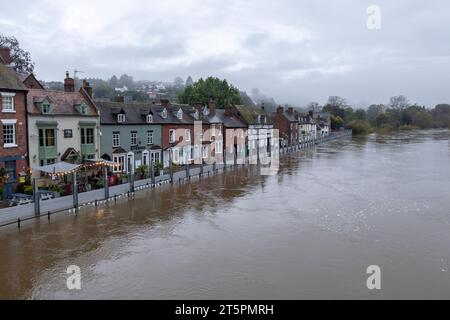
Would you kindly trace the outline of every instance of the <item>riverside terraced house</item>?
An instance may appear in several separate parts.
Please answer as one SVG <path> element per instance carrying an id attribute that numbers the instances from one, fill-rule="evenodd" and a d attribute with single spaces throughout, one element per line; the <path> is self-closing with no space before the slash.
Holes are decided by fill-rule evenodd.
<path id="1" fill-rule="evenodd" d="M 166 122 L 159 111 L 159 107 L 151 103 L 123 102 L 123 97 L 118 97 L 118 102 L 95 102 L 100 111 L 101 139 L 101 157 L 119 164 L 119 165 L 113 168 L 114 172 L 135 172 L 135 169 L 141 165 L 147 166 L 151 163 L 162 163 L 162 125 Z"/>
<path id="2" fill-rule="evenodd" d="M 29 156 L 31 169 L 37 167 L 62 161 L 74 163 L 80 163 L 87 159 L 99 158 L 99 115 L 96 107 L 92 99 L 92 89 L 85 80 L 79 91 L 75 92 L 74 80 L 67 73 L 64 82 L 64 91 L 57 91 L 42 89 L 29 89 L 27 98 L 29 137 Z M 38 171 L 32 174 L 39 174 Z"/>
<path id="3" fill-rule="evenodd" d="M 27 135 L 26 99 L 27 89 L 20 80 L 20 78 L 11 65 L 10 50 L 6 48 L 0 48 L 0 123 L 1 127 L 0 134 L 0 168 L 6 171 L 6 181 L 3 193 L 5 197 L 9 197 L 12 193 L 17 182 L 19 174 L 23 173 L 27 170 L 28 164 L 27 158 L 28 154 L 27 149 Z"/>

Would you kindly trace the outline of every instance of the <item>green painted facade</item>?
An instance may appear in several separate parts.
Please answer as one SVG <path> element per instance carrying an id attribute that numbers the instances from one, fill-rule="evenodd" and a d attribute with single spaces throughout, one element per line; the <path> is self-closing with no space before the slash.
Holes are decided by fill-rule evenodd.
<path id="1" fill-rule="evenodd" d="M 113 160 L 113 151 L 119 149 L 119 147 L 113 147 L 113 133 L 120 133 L 120 148 L 125 150 L 126 153 L 133 152 L 135 164 L 135 168 L 144 162 L 143 153 L 146 150 L 150 152 L 159 152 L 162 158 L 162 154 L 161 150 L 155 150 L 156 146 L 161 147 L 162 143 L 162 126 L 158 124 L 146 124 L 124 125 L 117 124 L 113 125 L 107 124 L 101 124 L 100 153 L 102 157 L 106 154 Z M 153 139 L 152 144 L 148 144 L 148 132 L 152 131 Z M 136 144 L 132 146 L 132 133 L 136 133 Z"/>

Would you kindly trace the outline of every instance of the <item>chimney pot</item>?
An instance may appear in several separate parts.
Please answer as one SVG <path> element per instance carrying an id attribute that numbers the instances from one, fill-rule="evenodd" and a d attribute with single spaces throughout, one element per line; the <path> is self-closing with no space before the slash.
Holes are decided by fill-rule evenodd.
<path id="1" fill-rule="evenodd" d="M 116 96 L 115 98 L 115 102 L 122 103 L 124 103 L 124 97 L 122 96 Z"/>
<path id="2" fill-rule="evenodd" d="M 276 111 L 277 111 L 277 114 L 282 114 L 284 112 L 284 108 L 281 106 L 279 106 Z"/>
<path id="3" fill-rule="evenodd" d="M 75 86 L 74 79 L 70 78 L 69 73 L 70 72 L 66 71 L 66 78 L 64 80 L 64 91 L 67 92 L 74 92 Z"/>

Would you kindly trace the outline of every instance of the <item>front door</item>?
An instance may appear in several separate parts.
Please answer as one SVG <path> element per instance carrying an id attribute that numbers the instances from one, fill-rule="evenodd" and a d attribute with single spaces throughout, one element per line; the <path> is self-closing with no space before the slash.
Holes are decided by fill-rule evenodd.
<path id="1" fill-rule="evenodd" d="M 6 161 L 5 164 L 5 168 L 8 177 L 5 184 L 5 188 L 4 192 L 6 198 L 10 198 L 12 196 L 13 192 L 13 183 L 16 182 L 16 161 Z"/>

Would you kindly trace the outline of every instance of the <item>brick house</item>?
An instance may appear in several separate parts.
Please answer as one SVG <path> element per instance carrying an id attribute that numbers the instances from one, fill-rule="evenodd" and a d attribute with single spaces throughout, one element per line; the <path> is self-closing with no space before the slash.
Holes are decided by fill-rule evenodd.
<path id="1" fill-rule="evenodd" d="M 283 107 L 279 106 L 275 113 L 271 113 L 271 118 L 274 124 L 274 128 L 279 130 L 280 144 L 287 146 L 288 145 L 293 145 L 299 143 L 299 126 L 298 113 L 290 106 L 286 112 Z"/>
<path id="2" fill-rule="evenodd" d="M 9 197 L 14 191 L 20 173 L 25 173 L 28 167 L 27 122 L 27 114 L 26 105 L 27 89 L 20 80 L 19 76 L 14 70 L 11 65 L 10 52 L 8 48 L 0 48 L 0 120 L 2 127 L 0 131 L 0 168 L 5 168 L 7 175 L 4 184 L 4 196 Z"/>

